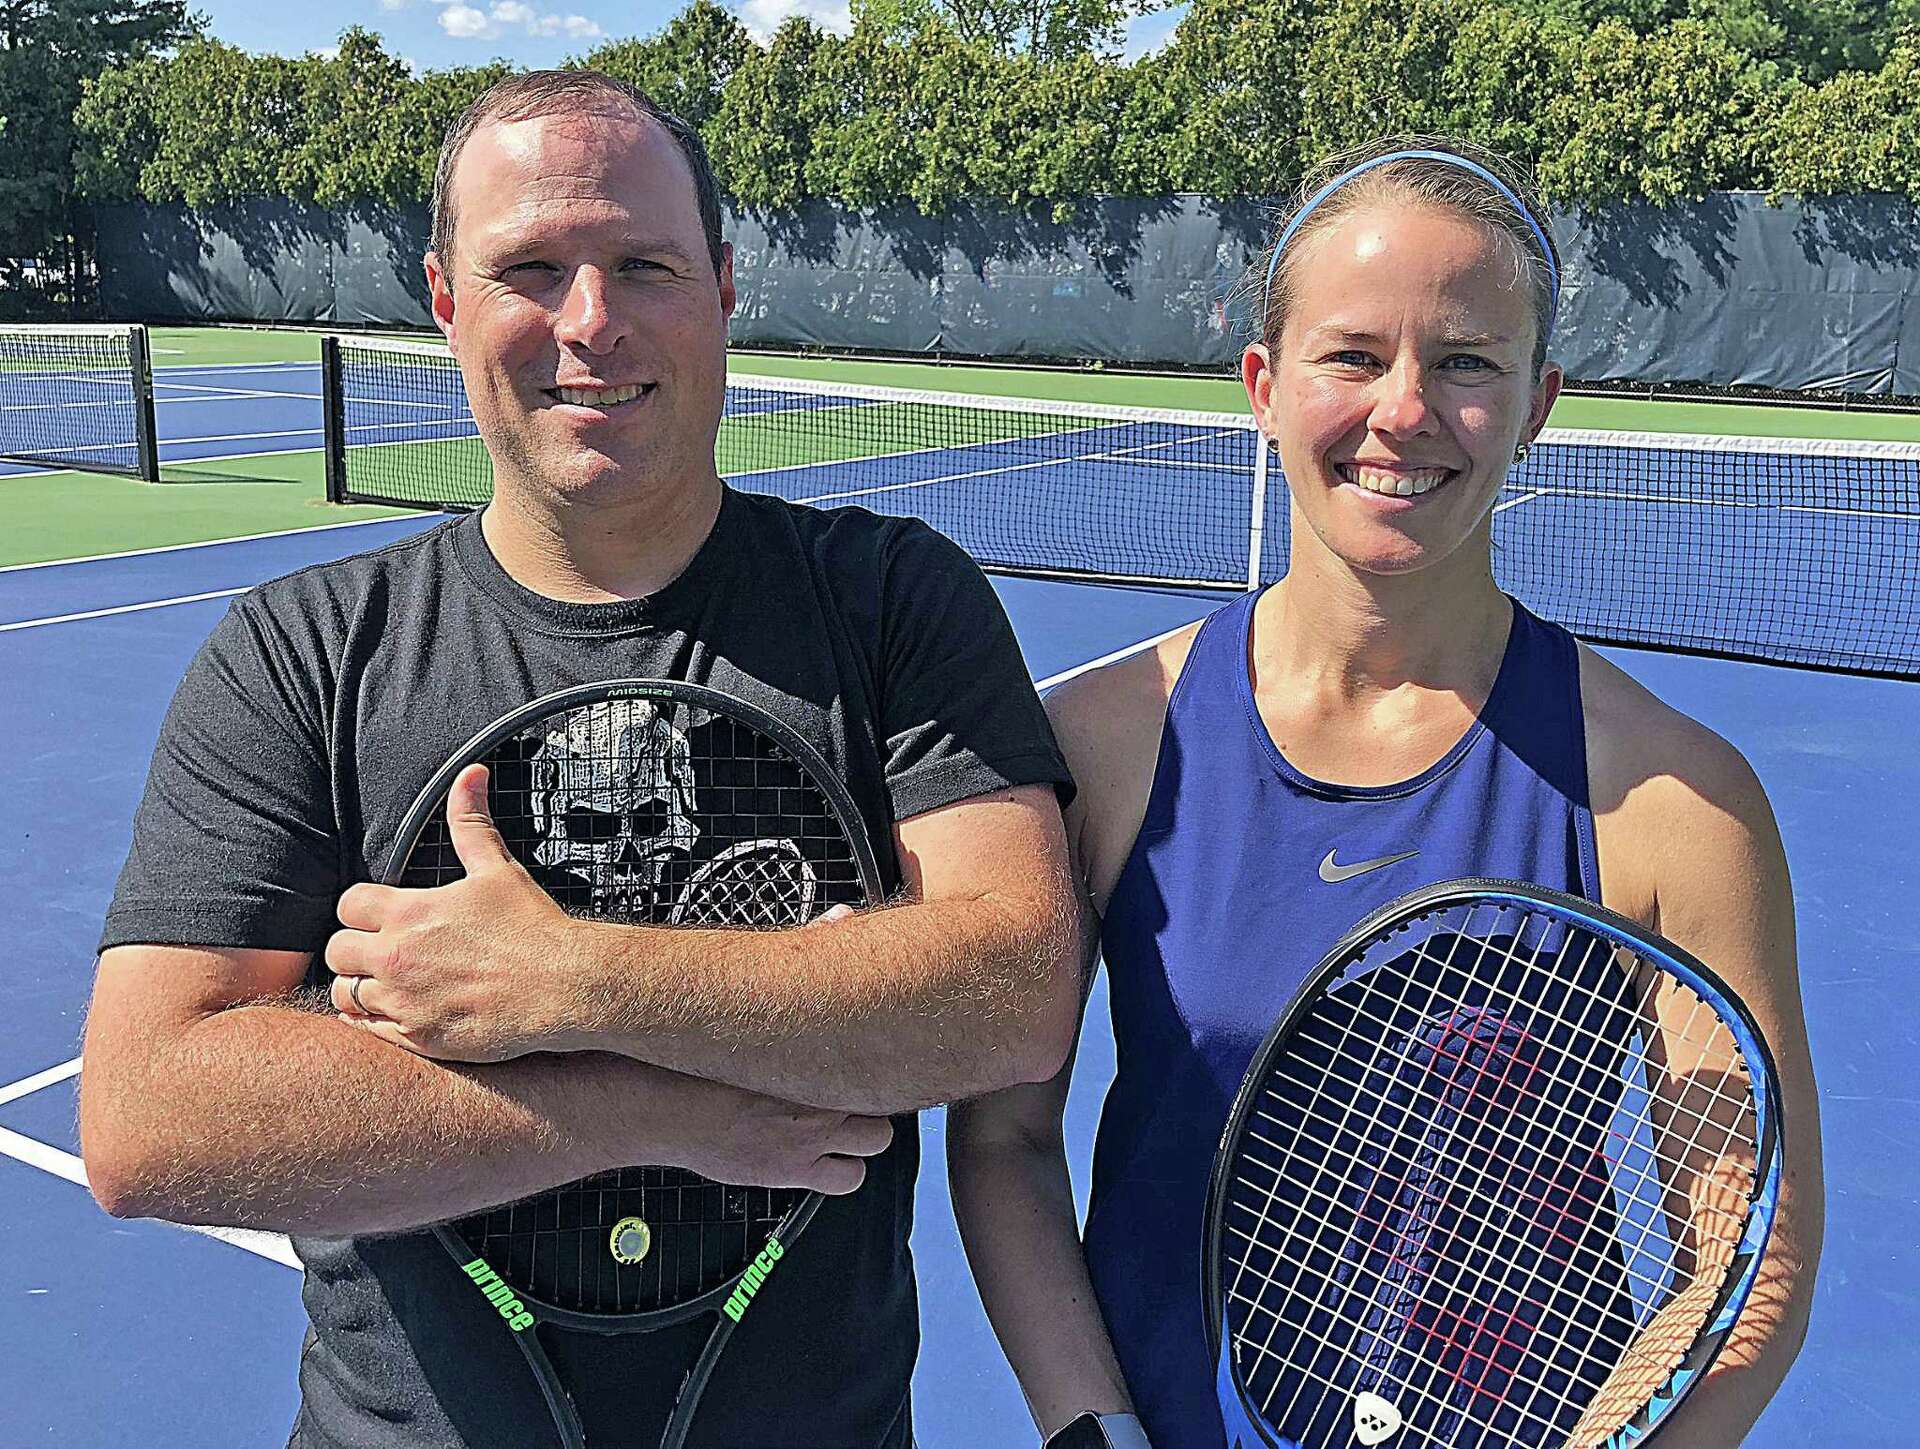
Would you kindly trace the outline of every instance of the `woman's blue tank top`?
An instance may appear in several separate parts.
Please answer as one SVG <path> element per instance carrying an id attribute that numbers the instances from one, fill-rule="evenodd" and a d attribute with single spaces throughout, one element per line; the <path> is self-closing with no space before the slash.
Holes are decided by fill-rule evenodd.
<path id="1" fill-rule="evenodd" d="M 1496 682 L 1479 718 L 1437 764 L 1403 783 L 1365 788 L 1326 784 L 1296 771 L 1276 749 L 1254 703 L 1248 663 L 1253 593 L 1204 621 L 1170 699 L 1147 811 L 1104 917 L 1103 938 L 1118 1066 L 1099 1124 L 1085 1246 L 1094 1288 L 1122 1368 L 1155 1449 L 1220 1449 L 1224 1439 L 1202 1313 L 1202 1216 L 1213 1155 L 1233 1097 L 1260 1041 L 1324 953 L 1367 912 L 1417 886 L 1469 875 L 1520 879 L 1599 899 L 1576 647 L 1571 635 L 1514 604 L 1513 626 Z"/>

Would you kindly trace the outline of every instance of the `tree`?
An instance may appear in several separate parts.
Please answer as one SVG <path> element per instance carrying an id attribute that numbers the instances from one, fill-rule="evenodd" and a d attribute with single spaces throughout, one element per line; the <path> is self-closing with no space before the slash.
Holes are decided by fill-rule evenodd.
<path id="1" fill-rule="evenodd" d="M 1027 54 L 1044 61 L 1060 61 L 1088 55 L 1110 55 L 1118 51 L 1127 20 L 1165 7 L 1169 0 L 857 0 L 851 9 L 857 26 L 900 40 L 909 40 L 931 24 L 944 22 L 962 42 L 982 44 L 1003 55 Z"/>
<path id="2" fill-rule="evenodd" d="M 824 37 L 815 53 L 813 92 L 818 106 L 803 170 L 807 192 L 828 197 L 856 207 L 879 205 L 899 200 L 907 194 L 915 172 L 914 146 L 919 118 L 913 113 L 915 61 L 907 45 L 895 43 L 877 24 L 856 22 L 849 38 Z"/>
<path id="3" fill-rule="evenodd" d="M 11 279 L 19 259 L 68 251 L 84 228 L 75 206 L 76 136 L 73 114 L 82 97 L 84 80 L 123 62 L 136 60 L 189 38 L 196 30 L 182 0 L 0 0 L 0 113 L 7 117 L 6 144 L 0 147 L 0 286 Z"/>
<path id="4" fill-rule="evenodd" d="M 1335 0 L 1314 30 L 1301 71 L 1303 152 L 1309 163 L 1380 135 L 1394 133 L 1454 133 L 1459 129 L 1462 109 L 1450 79 L 1452 51 L 1461 22 L 1479 9 L 1474 0 L 1462 5 L 1437 4 L 1432 0 Z"/>
<path id="5" fill-rule="evenodd" d="M 1316 0 L 1194 0 L 1164 52 L 1148 61 L 1128 106 L 1126 174 L 1163 181 L 1165 190 L 1197 192 L 1215 196 L 1275 196 L 1289 190 L 1301 173 L 1303 59 L 1321 18 Z"/>
<path id="6" fill-rule="evenodd" d="M 703 132 L 721 109 L 726 86 L 754 47 L 739 19 L 714 0 L 693 0 L 658 36 L 609 43 L 591 52 L 582 64 L 633 83 L 664 108 Z"/>
<path id="7" fill-rule="evenodd" d="M 292 193 L 329 207 L 362 198 L 394 203 L 418 198 L 422 154 L 437 149 L 438 135 L 416 125 L 415 82 L 403 60 L 385 53 L 380 37 L 354 26 L 343 33 L 333 56 L 310 55 L 298 64 L 302 143 L 288 161 L 287 182 Z"/>
<path id="8" fill-rule="evenodd" d="M 1451 96 L 1457 134 L 1526 165 L 1563 147 L 1570 138 L 1573 120 L 1563 102 L 1582 40 L 1578 27 L 1556 18 L 1535 19 L 1504 5 L 1488 5 L 1472 13 L 1460 26 L 1443 83 Z"/>
<path id="9" fill-rule="evenodd" d="M 275 56 L 258 56 L 214 40 L 193 40 L 167 59 L 148 58 L 121 72 L 106 74 L 90 85 L 75 120 L 85 134 L 89 176 L 137 177 L 137 193 L 150 201 L 183 200 L 196 207 L 244 196 L 297 195 L 298 159 L 306 150 L 309 119 L 299 63 Z"/>
<path id="10" fill-rule="evenodd" d="M 1764 186 L 1773 128 L 1798 83 L 1786 83 L 1776 66 L 1736 50 L 1716 28 L 1701 21 L 1681 21 L 1643 37 L 1616 23 L 1603 24 L 1582 41 L 1560 109 L 1569 134 L 1566 143 L 1541 157 L 1542 187 L 1554 201 L 1589 206 L 1620 200 L 1644 200 L 1657 205 L 1704 197 L 1711 190 Z"/>
<path id="11" fill-rule="evenodd" d="M 1904 33 L 1892 47 L 1882 67 L 1874 72 L 1844 72 L 1818 87 L 1801 90 L 1785 106 L 1774 133 L 1774 183 L 1780 190 L 1807 196 L 1879 192 L 1897 193 L 1920 201 L 1920 27 Z"/>
<path id="12" fill-rule="evenodd" d="M 1815 84 L 1848 71 L 1874 71 L 1880 69 L 1901 29 L 1920 20 L 1920 0 L 1691 0 L 1686 15 L 1717 26 L 1733 45 L 1761 59 L 1776 60 L 1787 73 Z"/>
<path id="13" fill-rule="evenodd" d="M 823 35 L 810 21 L 797 15 L 781 25 L 767 48 L 752 47 L 727 84 L 707 141 L 721 189 L 747 205 L 790 209 L 811 194 L 806 177 L 815 124 L 827 109 L 816 89 Z"/>

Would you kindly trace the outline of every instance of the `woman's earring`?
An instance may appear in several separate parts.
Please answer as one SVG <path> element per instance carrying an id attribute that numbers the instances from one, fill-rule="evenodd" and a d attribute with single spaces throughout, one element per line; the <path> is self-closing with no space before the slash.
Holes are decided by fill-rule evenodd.
<path id="1" fill-rule="evenodd" d="M 1526 461 L 1531 451 L 1531 444 L 1523 442 L 1516 448 L 1513 461 L 1517 464 Z"/>

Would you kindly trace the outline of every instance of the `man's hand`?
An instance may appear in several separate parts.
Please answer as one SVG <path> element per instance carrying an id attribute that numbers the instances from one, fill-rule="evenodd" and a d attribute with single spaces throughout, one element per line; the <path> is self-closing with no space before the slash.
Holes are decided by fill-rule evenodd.
<path id="1" fill-rule="evenodd" d="M 837 1196 L 858 1190 L 865 1178 L 867 1158 L 880 1155 L 893 1141 L 890 1119 L 803 1106 L 718 1083 L 661 1071 L 675 1086 L 659 1088 L 635 1118 L 645 1117 L 645 1151 L 713 1180 L 738 1185 L 806 1188 Z"/>
<path id="2" fill-rule="evenodd" d="M 450 838 L 466 876 L 446 886 L 411 890 L 368 883 L 354 885 L 341 896 L 336 913 L 344 928 L 328 941 L 324 959 L 336 976 L 331 991 L 332 1005 L 351 1023 L 417 1054 L 447 1061 L 492 1062 L 540 1051 L 568 1049 L 581 984 L 570 957 L 577 926 L 511 855 L 489 815 L 486 766 L 471 765 L 458 776 L 447 797 Z"/>

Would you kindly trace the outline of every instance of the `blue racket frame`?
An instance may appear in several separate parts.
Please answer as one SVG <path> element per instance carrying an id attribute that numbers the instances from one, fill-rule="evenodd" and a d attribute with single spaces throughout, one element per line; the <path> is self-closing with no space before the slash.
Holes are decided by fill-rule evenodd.
<path id="1" fill-rule="evenodd" d="M 1631 1449 L 1652 1439 L 1706 1373 L 1730 1334 L 1755 1285 L 1777 1211 L 1783 1165 L 1781 1107 L 1773 1056 L 1746 1006 L 1721 977 L 1690 953 L 1598 904 L 1528 882 L 1471 877 L 1429 885 L 1384 904 L 1353 926 L 1315 968 L 1258 1049 L 1237 1093 L 1217 1149 L 1205 1214 L 1204 1269 L 1205 1320 L 1216 1371 L 1216 1391 L 1230 1449 L 1330 1449 L 1289 1439 L 1265 1421 L 1252 1403 L 1235 1367 L 1222 1288 L 1223 1210 L 1241 1138 L 1272 1069 L 1320 998 L 1336 986 L 1381 967 L 1376 951 L 1417 917 L 1483 904 L 1517 909 L 1612 943 L 1677 979 L 1714 1010 L 1738 1046 L 1752 1087 L 1758 1154 L 1754 1188 L 1734 1264 L 1705 1325 L 1668 1379 L 1633 1417 L 1602 1442 L 1604 1449 Z"/>

